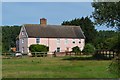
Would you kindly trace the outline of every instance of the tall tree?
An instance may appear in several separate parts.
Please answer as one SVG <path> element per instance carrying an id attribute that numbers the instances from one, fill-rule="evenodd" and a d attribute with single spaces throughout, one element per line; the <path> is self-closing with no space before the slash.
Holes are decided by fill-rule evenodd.
<path id="1" fill-rule="evenodd" d="M 120 73 L 119 75 L 120 71 L 120 1 L 118 2 L 98 2 L 100 3 L 94 2 L 92 3 L 93 9 L 94 7 L 93 18 L 94 18 L 96 23 L 100 25 L 104 25 L 104 24 L 108 26 L 109 28 L 109 26 L 112 27 L 116 27 L 116 28 L 118 31 L 118 39 L 116 43 L 116 44 L 115 48 L 116 46 L 118 51 L 118 57 L 117 55 L 118 59 L 115 60 L 114 65 L 116 65 L 116 67 L 110 67 L 113 69 L 110 69 L 114 72 L 120 77 Z M 116 69 L 118 70 L 115 70 Z"/>
<path id="2" fill-rule="evenodd" d="M 117 27 L 117 29 L 120 25 L 120 2 L 93 2 L 92 5 L 93 9 L 94 7 L 93 18 L 94 18 L 96 23 L 100 25 L 104 25 L 104 24 L 108 26 L 109 28 L 109 26 L 112 27 Z"/>
<path id="3" fill-rule="evenodd" d="M 113 49 L 113 48 L 115 44 L 112 43 L 114 43 L 117 42 L 113 40 L 117 40 L 114 38 L 117 38 L 118 33 L 115 31 L 111 31 L 113 30 L 109 31 L 101 30 L 97 32 L 97 34 L 94 44 L 97 50 L 98 49 Z M 110 42 L 107 42 L 108 41 Z"/>
<path id="4" fill-rule="evenodd" d="M 118 32 L 118 41 L 116 45 L 118 49 L 118 52 L 120 52 L 120 48 L 119 50 L 120 46 L 120 1 L 118 2 L 93 2 L 92 5 L 93 9 L 94 7 L 93 18 L 95 19 L 95 23 L 99 25 L 107 25 L 109 27 L 116 27 L 116 28 Z"/>
<path id="5" fill-rule="evenodd" d="M 0 25 L 0 54 L 2 51 L 2 27 Z"/>
<path id="6" fill-rule="evenodd" d="M 2 52 L 8 52 L 11 47 L 15 47 L 16 45 L 16 38 L 19 34 L 21 26 L 2 26 Z"/>
<path id="7" fill-rule="evenodd" d="M 83 16 L 82 18 L 74 19 L 70 21 L 65 21 L 61 24 L 64 25 L 71 25 L 80 26 L 82 29 L 86 38 L 86 43 L 94 43 L 94 40 L 96 36 L 97 31 L 96 30 L 94 25 L 92 21 L 87 17 L 84 18 Z"/>

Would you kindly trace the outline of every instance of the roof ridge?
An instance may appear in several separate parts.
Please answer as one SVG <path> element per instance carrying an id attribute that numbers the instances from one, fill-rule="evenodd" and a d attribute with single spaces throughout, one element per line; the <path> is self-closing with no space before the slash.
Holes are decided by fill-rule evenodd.
<path id="1" fill-rule="evenodd" d="M 56 26 L 61 27 L 79 27 L 81 26 L 69 25 L 52 25 L 49 24 L 45 26 L 51 26 L 49 27 L 53 26 L 52 27 Z M 39 24 L 22 24 L 25 25 L 37 25 L 42 26 Z"/>

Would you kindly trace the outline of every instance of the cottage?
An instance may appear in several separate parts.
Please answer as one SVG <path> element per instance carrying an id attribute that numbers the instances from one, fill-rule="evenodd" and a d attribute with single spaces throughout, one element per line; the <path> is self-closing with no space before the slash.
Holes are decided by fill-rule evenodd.
<path id="1" fill-rule="evenodd" d="M 18 41 L 15 42 L 19 43 L 17 45 L 17 50 L 23 53 L 27 53 L 31 52 L 29 50 L 30 45 L 35 44 L 41 44 L 45 45 L 49 47 L 49 53 L 51 53 L 51 54 L 55 51 L 59 52 L 72 51 L 72 48 L 76 46 L 79 46 L 80 50 L 82 51 L 84 47 L 85 43 L 85 37 L 81 28 L 79 27 L 81 26 L 70 26 L 54 25 L 47 25 L 47 20 L 45 18 L 41 18 L 43 19 L 40 19 L 40 24 L 24 24 L 22 27 L 20 32 Z"/>

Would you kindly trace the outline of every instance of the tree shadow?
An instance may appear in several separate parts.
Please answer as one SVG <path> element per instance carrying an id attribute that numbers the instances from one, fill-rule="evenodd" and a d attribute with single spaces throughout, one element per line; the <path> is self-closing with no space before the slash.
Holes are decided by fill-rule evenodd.
<path id="1" fill-rule="evenodd" d="M 92 57 L 79 57 L 75 56 L 77 57 L 68 57 L 61 59 L 64 60 L 72 60 L 70 61 L 75 60 L 97 60 L 95 58 L 91 56 Z"/>
<path id="2" fill-rule="evenodd" d="M 81 56 L 69 56 L 71 57 L 66 57 L 61 60 L 72 60 L 70 61 L 75 60 L 111 60 L 113 58 L 108 58 L 104 56 L 100 57 L 102 56 L 96 56 L 98 57 L 94 56 L 85 57 Z"/>

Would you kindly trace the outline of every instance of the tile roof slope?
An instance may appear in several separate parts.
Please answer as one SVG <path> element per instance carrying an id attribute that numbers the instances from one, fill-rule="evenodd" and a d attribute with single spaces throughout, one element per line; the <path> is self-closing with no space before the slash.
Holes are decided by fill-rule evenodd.
<path id="1" fill-rule="evenodd" d="M 68 26 L 54 25 L 50 25 L 42 26 L 39 24 L 24 24 L 24 26 L 27 32 L 28 36 L 28 37 L 33 38 L 39 37 L 44 38 L 85 38 L 85 37 L 80 27 L 81 26 Z"/>

